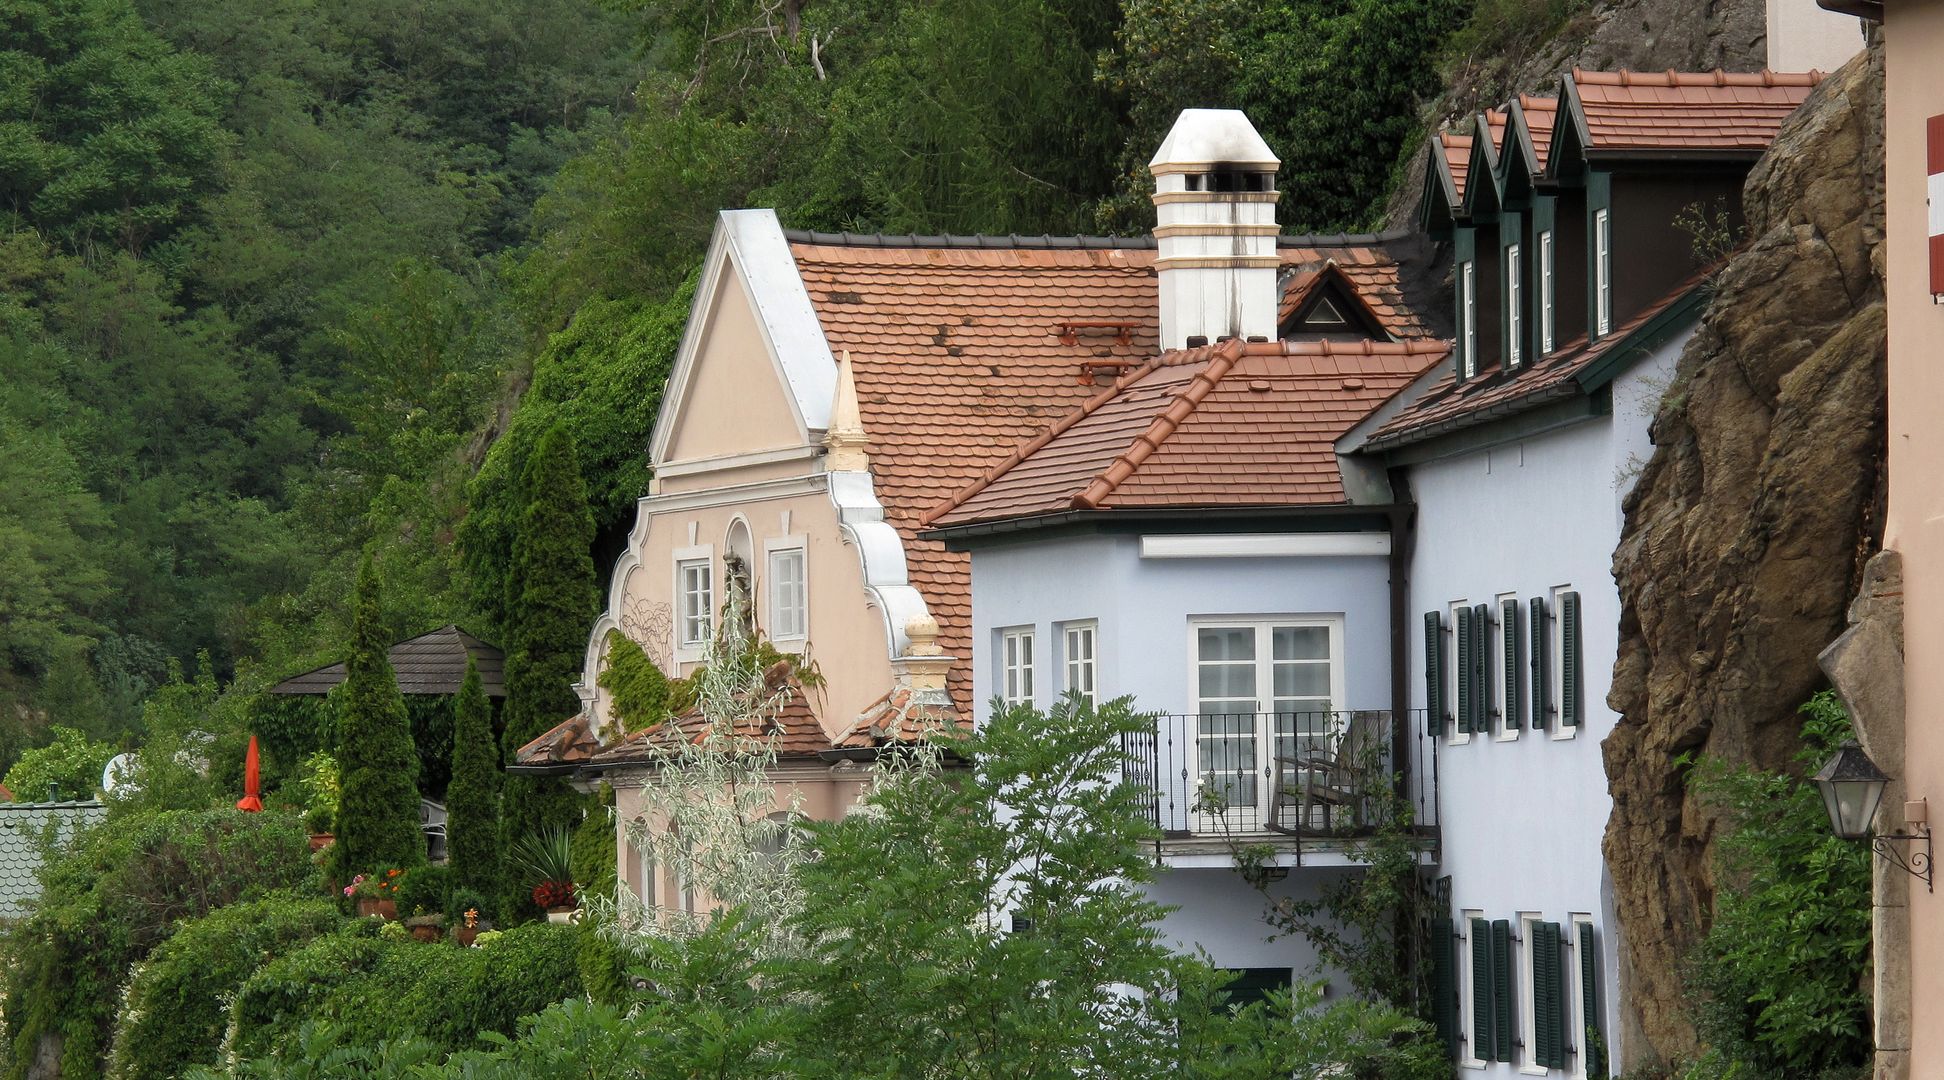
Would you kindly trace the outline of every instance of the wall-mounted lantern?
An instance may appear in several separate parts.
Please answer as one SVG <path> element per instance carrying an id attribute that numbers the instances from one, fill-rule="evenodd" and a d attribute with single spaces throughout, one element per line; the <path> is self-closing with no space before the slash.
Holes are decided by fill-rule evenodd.
<path id="1" fill-rule="evenodd" d="M 1813 778 L 1820 791 L 1835 834 L 1846 840 L 1870 840 L 1875 851 L 1925 882 L 1927 890 L 1934 891 L 1932 868 L 1932 838 L 1927 824 L 1919 833 L 1874 835 L 1871 828 L 1890 778 L 1880 770 L 1854 740 L 1845 742 Z M 1899 851 L 1895 843 L 1912 842 L 1907 854 Z M 1923 851 L 1915 850 L 1915 841 L 1922 841 Z"/>

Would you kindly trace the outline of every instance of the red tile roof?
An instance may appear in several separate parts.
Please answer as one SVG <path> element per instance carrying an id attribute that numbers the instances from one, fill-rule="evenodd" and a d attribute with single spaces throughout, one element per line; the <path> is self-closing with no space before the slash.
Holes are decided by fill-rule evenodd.
<path id="1" fill-rule="evenodd" d="M 1427 331 L 1411 312 L 1402 306 L 1395 294 L 1395 266 L 1365 264 L 1352 266 L 1348 272 L 1334 258 L 1319 264 L 1303 265 L 1286 272 L 1278 312 L 1278 326 L 1289 331 L 1288 323 L 1326 283 L 1334 282 L 1351 303 L 1356 304 L 1367 321 L 1389 335 L 1404 338 L 1427 336 Z M 1345 330 L 1361 330 L 1353 321 Z M 1346 319 L 1356 319 L 1356 313 L 1344 312 Z"/>
<path id="2" fill-rule="evenodd" d="M 517 767 L 544 769 L 568 769 L 585 763 L 602 748 L 592 731 L 588 716 L 583 712 L 561 722 L 514 751 L 512 764 Z"/>
<path id="3" fill-rule="evenodd" d="M 1582 393 L 1575 379 L 1617 348 L 1664 311 L 1694 291 L 1715 267 L 1692 275 L 1590 347 L 1583 336 L 1509 375 L 1496 371 L 1459 383 L 1450 371 L 1369 435 L 1362 444 L 1364 450 L 1380 450 L 1412 443 L 1476 425 L 1548 402 Z"/>
<path id="4" fill-rule="evenodd" d="M 1372 410 L 1450 350 L 1447 342 L 1422 339 L 1404 342 L 1230 342 L 1164 354 L 1135 370 L 1014 452 L 927 516 L 927 524 L 943 527 L 1077 510 L 1327 505 L 1346 501 L 1334 451 L 1335 440 Z"/>
<path id="5" fill-rule="evenodd" d="M 1538 171 L 1543 172 L 1548 163 L 1558 106 L 1557 98 L 1532 95 L 1520 95 L 1518 99 L 1518 112 L 1524 131 L 1522 136 L 1534 154 Z"/>
<path id="6" fill-rule="evenodd" d="M 15 801 L 15 796 L 11 791 L 4 783 L 0 783 L 0 802 L 10 802 Z"/>
<path id="7" fill-rule="evenodd" d="M 856 749 L 916 743 L 929 738 L 942 729 L 964 727 L 967 714 L 960 712 L 948 693 L 915 688 L 908 684 L 902 683 L 864 709 L 858 718 L 835 740 L 838 747 Z"/>
<path id="8" fill-rule="evenodd" d="M 1111 240 L 1061 246 L 996 238 L 968 244 L 923 238 L 902 240 L 791 234 L 796 262 L 833 354 L 850 350 L 878 498 L 905 540 L 909 581 L 924 595 L 947 653 L 961 659 L 949 680 L 957 708 L 971 716 L 969 557 L 917 536 L 920 516 L 983 474 L 1022 442 L 1099 391 L 1081 365 L 1101 359 L 1135 365 L 1154 356 L 1159 339 L 1154 247 L 1133 240 L 1114 248 Z M 1424 327 L 1406 305 L 1396 265 L 1376 237 L 1318 239 L 1279 247 L 1283 263 L 1302 267 L 1332 260 L 1366 297 L 1385 329 L 1400 337 L 1421 336 Z M 1075 321 L 1130 322 L 1128 345 L 1119 344 L 1117 329 L 1082 329 L 1073 345 L 1061 342 L 1061 326 Z"/>
<path id="9" fill-rule="evenodd" d="M 766 673 L 766 683 L 772 693 L 785 691 L 788 695 L 781 708 L 772 715 L 763 718 L 741 717 L 732 733 L 740 743 L 753 747 L 767 743 L 773 746 L 779 757 L 812 757 L 833 748 L 813 703 L 814 693 L 803 686 L 786 664 L 780 663 Z M 683 716 L 633 732 L 593 754 L 588 763 L 595 768 L 650 763 L 656 759 L 658 749 L 680 738 L 699 745 L 708 735 L 707 722 L 700 713 L 692 711 Z"/>
<path id="10" fill-rule="evenodd" d="M 1752 73 L 1592 72 L 1575 68 L 1568 79 L 1585 122 L 1589 151 L 1640 150 L 1681 151 L 1762 151 L 1773 140 L 1783 120 L 1801 104 L 1822 77 L 1821 73 Z"/>
<path id="11" fill-rule="evenodd" d="M 1472 135 L 1446 132 L 1439 135 L 1444 161 L 1452 180 L 1452 201 L 1454 206 L 1463 201 L 1473 143 Z"/>

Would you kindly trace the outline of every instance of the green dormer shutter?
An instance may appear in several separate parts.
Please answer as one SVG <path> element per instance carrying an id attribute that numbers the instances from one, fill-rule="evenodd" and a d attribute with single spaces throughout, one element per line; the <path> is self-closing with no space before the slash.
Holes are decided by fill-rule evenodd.
<path id="1" fill-rule="evenodd" d="M 1474 646 L 1473 609 L 1461 606 L 1455 613 L 1456 659 L 1455 678 L 1457 699 L 1456 706 L 1456 724 L 1458 733 L 1469 733 L 1473 731 L 1475 688 L 1472 675 Z"/>
<path id="2" fill-rule="evenodd" d="M 1504 689 L 1503 713 L 1505 731 L 1516 732 L 1522 724 L 1521 710 L 1522 704 L 1520 658 L 1520 605 L 1516 599 L 1507 599 L 1501 602 L 1500 612 L 1501 628 L 1502 670 Z"/>
<path id="3" fill-rule="evenodd" d="M 1473 607 L 1473 627 L 1474 637 L 1471 676 L 1474 682 L 1473 699 L 1474 714 L 1473 727 L 1474 732 L 1490 734 L 1492 728 L 1493 698 L 1490 644 L 1491 634 L 1490 605 L 1481 603 Z"/>
<path id="4" fill-rule="evenodd" d="M 1581 637 L 1581 611 L 1580 596 L 1576 591 L 1561 594 L 1560 622 L 1562 645 L 1561 668 L 1561 721 L 1563 726 L 1574 727 L 1580 725 L 1583 714 L 1583 671 Z"/>
<path id="5" fill-rule="evenodd" d="M 1495 1056 L 1492 1060 L 1510 1062 L 1514 1060 L 1511 930 L 1509 920 L 1496 920 L 1491 925 L 1493 964 L 1493 1015 Z"/>
<path id="6" fill-rule="evenodd" d="M 1424 672 L 1426 683 L 1426 717 L 1427 733 L 1435 737 L 1442 733 L 1444 717 L 1443 685 L 1444 659 L 1444 639 L 1441 614 L 1435 610 L 1424 614 L 1425 665 Z"/>
<path id="7" fill-rule="evenodd" d="M 1534 597 L 1529 600 L 1528 626 L 1531 670 L 1531 724 L 1534 730 L 1545 730 L 1549 725 L 1553 704 L 1551 700 L 1550 644 L 1547 605 L 1545 597 Z"/>

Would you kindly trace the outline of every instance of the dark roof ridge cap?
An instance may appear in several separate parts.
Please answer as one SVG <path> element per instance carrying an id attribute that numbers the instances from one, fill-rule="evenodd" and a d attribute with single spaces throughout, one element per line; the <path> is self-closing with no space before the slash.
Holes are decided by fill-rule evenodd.
<path id="1" fill-rule="evenodd" d="M 786 242 L 822 246 L 882 248 L 920 248 L 1006 250 L 1084 250 L 1155 249 L 1159 244 L 1153 236 L 1050 235 L 1033 236 L 972 234 L 968 235 L 948 234 L 938 235 L 834 232 L 788 229 L 784 230 Z M 1414 236 L 1415 229 L 1400 227 L 1377 232 L 1285 234 L 1277 236 L 1278 247 L 1319 247 L 1385 244 Z"/>

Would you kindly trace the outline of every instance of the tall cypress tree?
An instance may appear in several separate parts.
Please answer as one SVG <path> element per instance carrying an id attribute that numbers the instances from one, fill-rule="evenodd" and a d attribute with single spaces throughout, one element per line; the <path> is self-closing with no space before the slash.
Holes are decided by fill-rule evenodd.
<path id="1" fill-rule="evenodd" d="M 347 661 L 347 677 L 338 691 L 340 712 L 337 749 L 342 791 L 336 827 L 337 867 L 346 874 L 422 864 L 426 851 L 420 827 L 417 753 L 411 737 L 406 708 L 388 659 L 388 643 L 381 625 L 379 587 L 373 558 L 366 554 L 357 573 L 352 650 Z"/>
<path id="2" fill-rule="evenodd" d="M 504 753 L 508 754 L 575 713 L 581 707 L 572 685 L 581 667 L 597 597 L 591 550 L 595 528 L 573 439 L 564 423 L 556 423 L 538 441 L 522 476 L 525 505 L 513 547 L 513 570 L 509 587 Z M 502 850 L 548 825 L 572 829 L 579 820 L 582 800 L 562 779 L 513 775 L 506 778 L 502 803 Z M 504 922 L 537 913 L 524 883 L 506 875 L 500 913 Z"/>
<path id="3" fill-rule="evenodd" d="M 453 777 L 448 792 L 447 850 L 455 886 L 474 889 L 491 898 L 500 888 L 499 811 L 500 767 L 490 705 L 474 663 L 469 659 L 467 672 L 454 705 Z"/>

